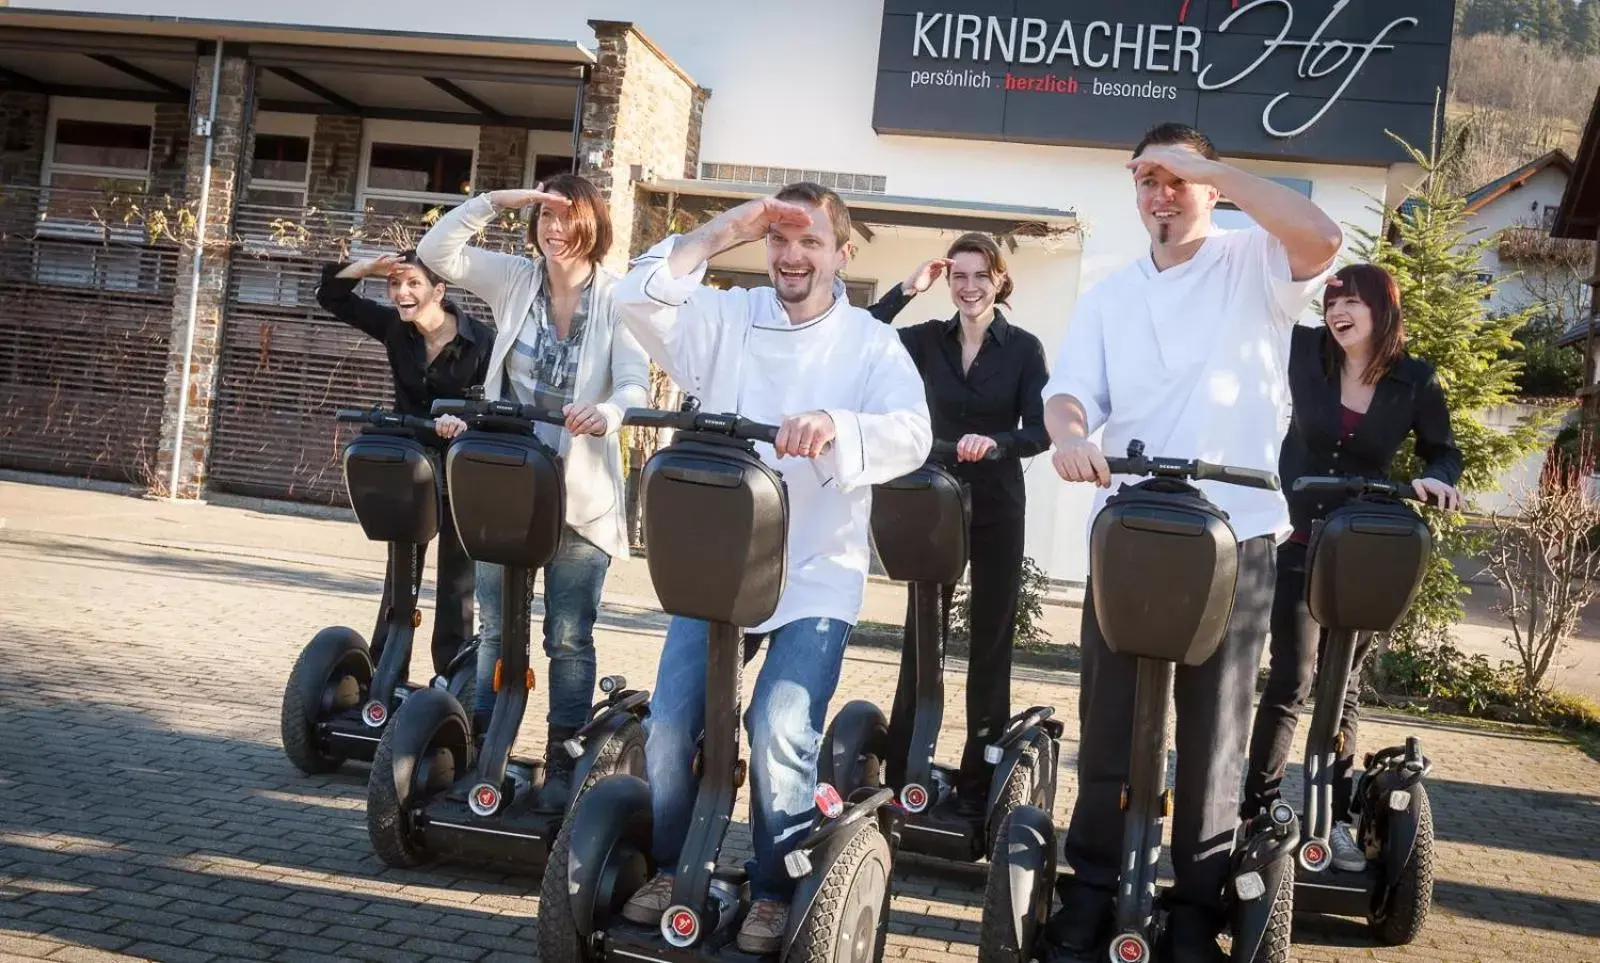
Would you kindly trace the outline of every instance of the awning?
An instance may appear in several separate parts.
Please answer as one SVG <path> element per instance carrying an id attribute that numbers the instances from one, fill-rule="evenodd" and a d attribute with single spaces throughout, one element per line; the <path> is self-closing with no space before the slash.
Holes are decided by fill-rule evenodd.
<path id="1" fill-rule="evenodd" d="M 870 225 L 913 227 L 947 231 L 977 231 L 1015 239 L 1034 237 L 1076 237 L 1080 228 L 1074 211 L 1047 208 L 839 190 L 838 194 L 850 209 L 852 222 L 870 242 Z M 638 183 L 647 192 L 678 198 L 726 199 L 740 201 L 771 195 L 776 189 L 774 185 L 686 179 L 654 179 Z"/>
<path id="2" fill-rule="evenodd" d="M 258 106 L 266 110 L 470 124 L 488 124 L 560 131 L 572 131 L 587 70 L 596 61 L 592 52 L 575 41 L 315 27 L 179 17 L 27 11 L 0 7 L 0 89 L 29 90 L 53 95 L 188 104 L 199 45 L 215 41 L 248 47 L 250 60 L 261 68 L 255 90 Z"/>

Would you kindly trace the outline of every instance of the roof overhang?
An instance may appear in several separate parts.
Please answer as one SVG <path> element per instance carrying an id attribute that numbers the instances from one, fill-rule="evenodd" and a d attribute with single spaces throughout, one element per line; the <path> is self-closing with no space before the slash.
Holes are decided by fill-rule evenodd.
<path id="1" fill-rule="evenodd" d="M 1600 169 L 1597 165 L 1600 152 L 1600 93 L 1597 93 L 1581 138 L 1572 173 L 1567 183 L 1551 233 L 1551 237 L 1590 240 L 1595 240 L 1600 233 Z"/>
<path id="2" fill-rule="evenodd" d="M 253 92 L 261 110 L 513 127 L 564 132 L 573 130 L 593 55 L 577 42 L 309 27 L 201 19 L 23 11 L 0 7 L 0 89 L 30 90 L 49 95 L 184 104 L 190 103 L 195 59 L 203 46 L 217 41 L 245 51 L 259 72 Z"/>
<path id="3" fill-rule="evenodd" d="M 837 192 L 850 210 L 852 223 L 858 226 L 873 225 L 929 229 L 936 231 L 978 231 L 1017 240 L 1033 237 L 1079 237 L 1079 224 L 1075 212 L 1047 208 L 845 191 Z M 775 185 L 682 179 L 653 179 L 637 184 L 645 192 L 684 198 L 720 199 L 741 201 L 772 195 Z M 861 232 L 870 241 L 870 229 Z"/>

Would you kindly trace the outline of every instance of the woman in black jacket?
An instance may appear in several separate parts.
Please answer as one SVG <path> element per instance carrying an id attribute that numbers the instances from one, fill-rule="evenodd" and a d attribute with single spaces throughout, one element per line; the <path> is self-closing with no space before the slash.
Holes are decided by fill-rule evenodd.
<path id="1" fill-rule="evenodd" d="M 957 443 L 959 456 L 953 472 L 971 491 L 970 558 L 970 651 L 967 684 L 967 734 L 956 790 L 959 810 L 982 816 L 993 766 L 984 761 L 984 749 L 1000 733 L 1010 716 L 1010 672 L 1024 548 L 1026 495 L 1021 460 L 1042 453 L 1050 444 L 1043 420 L 1042 390 L 1049 377 L 1043 347 L 1037 336 L 1012 325 L 996 305 L 1006 305 L 1013 288 L 1000 247 L 988 235 L 972 233 L 956 238 L 943 259 L 931 260 L 869 310 L 882 321 L 890 322 L 916 293 L 926 289 L 941 274 L 947 274 L 955 315 L 899 329 L 902 340 L 924 380 L 935 439 Z M 910 662 L 903 660 L 891 726 L 899 738 L 909 738 L 915 708 L 908 697 L 912 683 Z M 912 609 L 908 598 L 906 646 L 911 644 Z M 944 586 L 942 603 L 948 610 L 955 586 Z M 996 461 L 980 460 L 997 446 L 1002 452 Z"/>
<path id="2" fill-rule="evenodd" d="M 1301 476 L 1356 475 L 1382 479 L 1407 436 L 1415 434 L 1415 450 L 1425 468 L 1412 484 L 1417 498 L 1454 510 L 1461 505 L 1455 486 L 1462 472 L 1462 456 L 1454 441 L 1445 397 L 1431 365 L 1406 353 L 1398 290 L 1391 275 L 1375 265 L 1359 264 L 1341 269 L 1329 282 L 1324 298 L 1324 325 L 1294 327 L 1288 367 L 1293 416 L 1280 453 L 1279 473 L 1287 493 L 1293 534 L 1278 549 L 1276 594 L 1272 613 L 1269 681 L 1260 703 L 1251 740 L 1242 814 L 1249 819 L 1276 799 L 1302 706 L 1312 685 L 1323 634 L 1309 614 L 1304 595 L 1307 551 L 1312 524 L 1343 504 L 1344 498 L 1323 492 L 1292 492 L 1293 481 Z M 1335 867 L 1352 872 L 1365 868 L 1365 858 L 1349 827 L 1361 663 L 1369 636 L 1360 636 L 1344 704 L 1334 803 L 1337 822 L 1329 840 Z"/>

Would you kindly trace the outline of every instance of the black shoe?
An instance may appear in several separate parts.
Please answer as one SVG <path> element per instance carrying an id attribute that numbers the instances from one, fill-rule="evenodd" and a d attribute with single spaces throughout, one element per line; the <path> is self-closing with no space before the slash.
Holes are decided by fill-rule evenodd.
<path id="1" fill-rule="evenodd" d="M 1218 914 L 1205 908 L 1184 904 L 1175 904 L 1170 909 L 1158 956 L 1164 963 L 1228 963 L 1228 957 L 1220 948 L 1217 938 L 1223 928 L 1223 921 Z"/>
<path id="2" fill-rule="evenodd" d="M 1109 939 L 1114 921 L 1115 897 L 1114 891 L 1072 881 L 1062 883 L 1061 907 L 1048 921 L 1045 931 L 1045 941 L 1052 947 L 1070 954 L 1083 956 L 1094 953 L 1100 945 Z"/>
<path id="3" fill-rule="evenodd" d="M 571 792 L 576 760 L 567 752 L 564 744 L 576 734 L 577 728 L 549 726 L 545 757 L 545 772 L 541 795 L 546 806 L 564 808 Z"/>

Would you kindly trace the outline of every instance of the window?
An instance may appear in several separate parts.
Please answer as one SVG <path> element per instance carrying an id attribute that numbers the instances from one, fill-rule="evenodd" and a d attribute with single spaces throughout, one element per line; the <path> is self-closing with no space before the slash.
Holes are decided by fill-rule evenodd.
<path id="1" fill-rule="evenodd" d="M 310 137 L 290 134 L 258 133 L 255 137 L 254 151 L 251 160 L 250 181 L 244 203 L 273 207 L 301 208 L 305 206 L 309 169 Z"/>
<path id="2" fill-rule="evenodd" d="M 153 119 L 153 107 L 55 99 L 52 104 L 42 181 L 46 186 L 39 213 L 52 233 L 84 233 L 96 218 L 94 211 L 104 206 L 105 194 L 142 194 L 148 187 Z"/>
<path id="3" fill-rule="evenodd" d="M 747 288 L 770 287 L 772 282 L 767 274 L 748 271 L 714 268 L 710 268 L 705 277 L 705 283 L 712 287 L 725 290 L 731 287 Z M 864 308 L 872 304 L 877 282 L 869 281 L 845 281 L 847 300 L 854 306 Z"/>
<path id="4" fill-rule="evenodd" d="M 1553 231 L 1556 219 L 1559 212 L 1559 205 L 1543 205 L 1541 226 L 1542 230 L 1547 233 Z"/>
<path id="5" fill-rule="evenodd" d="M 422 214 L 435 207 L 452 208 L 462 202 L 471 188 L 474 153 L 472 149 L 375 141 L 370 145 L 363 195 L 363 206 L 381 214 L 404 215 Z"/>
<path id="6" fill-rule="evenodd" d="M 541 155 L 535 155 L 532 171 L 531 186 L 540 184 L 555 176 L 572 172 L 573 157 L 567 156 Z"/>

